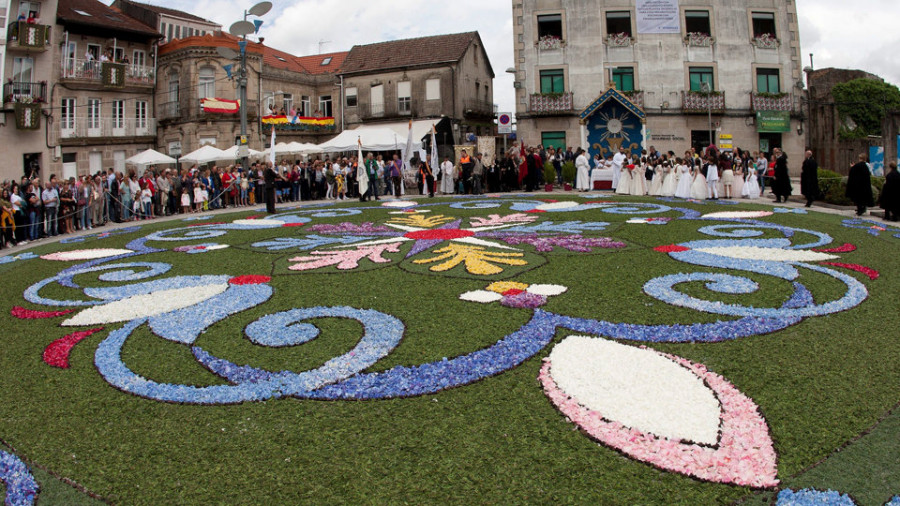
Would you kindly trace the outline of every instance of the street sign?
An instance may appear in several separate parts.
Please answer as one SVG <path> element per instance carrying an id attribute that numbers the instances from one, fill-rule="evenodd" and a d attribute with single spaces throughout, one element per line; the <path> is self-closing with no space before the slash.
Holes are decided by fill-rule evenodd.
<path id="1" fill-rule="evenodd" d="M 512 133 L 512 118 L 511 113 L 500 113 L 498 119 L 498 133 L 502 135 Z"/>

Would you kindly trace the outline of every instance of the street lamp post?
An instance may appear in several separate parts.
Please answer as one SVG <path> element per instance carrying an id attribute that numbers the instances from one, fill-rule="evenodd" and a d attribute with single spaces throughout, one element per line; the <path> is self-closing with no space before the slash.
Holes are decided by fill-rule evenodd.
<path id="1" fill-rule="evenodd" d="M 246 172 L 249 167 L 248 158 L 247 105 L 247 57 L 246 53 L 247 35 L 256 32 L 262 21 L 255 23 L 247 21 L 248 16 L 263 16 L 271 10 L 272 2 L 263 1 L 244 11 L 243 20 L 233 23 L 229 29 L 230 33 L 243 39 L 239 42 L 240 54 L 240 67 L 238 79 L 239 91 L 241 131 L 240 135 L 239 154 L 242 166 Z"/>
<path id="2" fill-rule="evenodd" d="M 708 122 L 710 145 L 715 145 L 714 141 L 713 132 L 712 122 L 711 117 L 711 102 L 712 90 L 709 82 L 703 81 L 701 84 L 701 91 L 706 94 L 707 107 L 708 111 Z"/>

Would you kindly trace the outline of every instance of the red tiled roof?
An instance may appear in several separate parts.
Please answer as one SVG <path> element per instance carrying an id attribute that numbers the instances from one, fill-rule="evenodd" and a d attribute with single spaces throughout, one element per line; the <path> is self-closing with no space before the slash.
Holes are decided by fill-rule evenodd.
<path id="1" fill-rule="evenodd" d="M 260 44 L 248 41 L 247 51 L 256 54 L 262 54 L 264 63 L 271 67 L 293 72 L 317 75 L 337 72 L 348 53 L 333 53 L 301 57 Z M 239 38 L 224 32 L 216 32 L 216 33 L 173 40 L 159 47 L 159 54 L 164 55 L 189 47 L 226 47 L 237 51 Z M 328 57 L 333 58 L 328 65 L 320 65 Z"/>
<path id="2" fill-rule="evenodd" d="M 120 11 L 112 8 L 97 0 L 59 0 L 57 10 L 57 21 L 64 23 L 69 23 L 104 28 L 110 30 L 116 30 L 130 32 L 150 36 L 161 36 L 157 30 L 144 24 L 137 20 L 128 16 Z M 81 15 L 78 11 L 85 13 Z"/>
<path id="3" fill-rule="evenodd" d="M 137 2 L 130 0 L 119 0 L 119 1 L 133 4 L 160 14 L 201 22 L 216 24 L 216 23 L 195 15 L 182 11 L 165 7 L 148 4 L 147 3 Z"/>
<path id="4" fill-rule="evenodd" d="M 472 42 L 480 37 L 477 32 L 467 32 L 465 33 L 433 36 L 354 46 L 347 57 L 341 70 L 345 73 L 367 72 L 447 62 L 455 62 L 461 59 Z"/>

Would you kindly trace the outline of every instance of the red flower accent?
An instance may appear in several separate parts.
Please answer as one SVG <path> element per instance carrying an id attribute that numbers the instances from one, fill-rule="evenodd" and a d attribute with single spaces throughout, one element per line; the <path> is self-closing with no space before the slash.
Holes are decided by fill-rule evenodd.
<path id="1" fill-rule="evenodd" d="M 689 251 L 690 248 L 678 245 L 667 245 L 665 246 L 661 246 L 653 249 L 656 251 L 663 253 L 671 253 Z"/>
<path id="2" fill-rule="evenodd" d="M 270 282 L 272 278 L 268 276 L 256 275 L 247 275 L 235 277 L 229 280 L 229 284 L 237 286 L 264 284 Z"/>
<path id="3" fill-rule="evenodd" d="M 47 319 L 66 315 L 74 312 L 74 309 L 52 312 L 43 312 L 24 308 L 16 305 L 11 311 L 11 315 L 19 319 Z"/>
<path id="4" fill-rule="evenodd" d="M 444 241 L 472 237 L 476 234 L 475 233 L 467 230 L 453 229 L 435 229 L 433 230 L 429 230 L 410 232 L 404 235 L 405 238 L 415 240 L 437 240 Z"/>
<path id="5" fill-rule="evenodd" d="M 78 332 L 68 335 L 53 342 L 44 349 L 43 356 L 43 361 L 51 366 L 63 369 L 67 369 L 70 367 L 69 362 L 69 355 L 74 346 L 84 339 L 105 329 L 101 327 L 86 331 Z"/>
<path id="6" fill-rule="evenodd" d="M 847 269 L 852 271 L 861 273 L 867 276 L 872 280 L 876 280 L 880 277 L 880 273 L 878 271 L 868 267 L 856 264 L 836 263 L 828 262 L 824 262 L 821 264 L 825 265 Z"/>
<path id="7" fill-rule="evenodd" d="M 512 297 L 525 293 L 525 291 L 520 289 L 511 289 L 501 294 L 504 296 L 508 297 Z"/>
<path id="8" fill-rule="evenodd" d="M 532 209 L 534 210 L 524 211 L 527 213 L 536 214 L 541 213 L 545 213 L 548 211 L 536 209 Z"/>
<path id="9" fill-rule="evenodd" d="M 287 223 L 281 226 L 287 228 L 294 227 L 301 227 L 305 225 L 304 223 Z"/>
<path id="10" fill-rule="evenodd" d="M 814 251 L 825 253 L 848 253 L 853 252 L 857 250 L 856 246 L 852 244 L 847 243 L 839 247 L 830 249 L 815 249 Z"/>

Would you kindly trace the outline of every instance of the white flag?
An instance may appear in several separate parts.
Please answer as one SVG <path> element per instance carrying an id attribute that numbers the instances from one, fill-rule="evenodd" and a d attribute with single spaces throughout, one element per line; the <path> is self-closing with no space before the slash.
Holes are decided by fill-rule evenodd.
<path id="1" fill-rule="evenodd" d="M 276 156 L 275 150 L 276 130 L 273 124 L 270 146 L 270 153 L 269 160 L 272 164 L 273 168 L 275 168 Z"/>
<path id="2" fill-rule="evenodd" d="M 365 161 L 363 157 L 361 139 L 358 140 L 358 152 L 357 181 L 358 183 L 360 196 L 364 196 L 367 192 L 369 188 L 369 180 L 367 168 L 365 165 Z"/>
<path id="3" fill-rule="evenodd" d="M 408 137 L 407 141 L 406 146 L 402 153 L 402 158 L 403 165 L 406 171 L 412 170 L 409 163 L 412 158 L 414 153 L 413 146 L 413 141 L 412 120 L 410 120 L 409 123 Z"/>
<path id="4" fill-rule="evenodd" d="M 431 135 L 431 168 L 434 175 L 437 176 L 437 173 L 435 172 L 435 168 L 440 166 L 438 155 L 438 150 L 436 140 L 436 130 L 433 124 Z"/>

